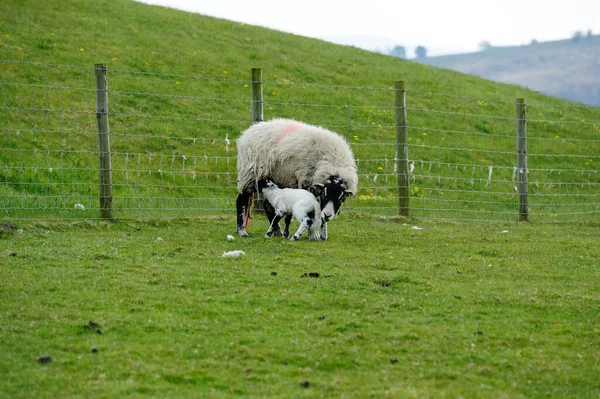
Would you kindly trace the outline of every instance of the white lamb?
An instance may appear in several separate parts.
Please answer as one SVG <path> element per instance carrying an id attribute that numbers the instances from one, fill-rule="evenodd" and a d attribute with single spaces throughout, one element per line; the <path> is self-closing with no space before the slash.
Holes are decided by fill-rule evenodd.
<path id="1" fill-rule="evenodd" d="M 289 226 L 292 214 L 300 223 L 300 226 L 296 232 L 291 238 L 291 240 L 299 240 L 305 231 L 309 228 L 309 240 L 320 240 L 319 230 L 321 223 L 321 211 L 319 203 L 316 197 L 307 190 L 301 189 L 279 188 L 275 183 L 267 179 L 258 181 L 258 188 L 274 208 L 275 215 L 268 230 L 264 237 L 271 237 L 276 230 L 280 230 L 279 221 L 286 215 L 284 237 L 289 237 Z"/>

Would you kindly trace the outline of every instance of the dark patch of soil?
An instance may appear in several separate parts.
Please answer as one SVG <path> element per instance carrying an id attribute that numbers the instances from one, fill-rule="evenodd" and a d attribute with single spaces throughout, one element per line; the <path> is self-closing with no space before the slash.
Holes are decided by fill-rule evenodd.
<path id="1" fill-rule="evenodd" d="M 98 334 L 102 334 L 102 332 L 99 327 L 100 327 L 99 324 L 96 323 L 92 321 L 91 320 L 88 324 L 84 325 L 84 329 L 88 330 L 89 331 L 93 331 L 97 333 Z"/>
<path id="2" fill-rule="evenodd" d="M 44 356 L 40 356 L 37 360 L 39 363 L 44 364 L 51 363 L 52 361 L 51 357 L 47 355 L 42 355 Z"/>
<path id="3" fill-rule="evenodd" d="M 2 228 L 3 229 L 12 231 L 16 231 L 19 230 L 19 227 L 15 225 L 8 223 L 3 223 L 0 225 Z"/>

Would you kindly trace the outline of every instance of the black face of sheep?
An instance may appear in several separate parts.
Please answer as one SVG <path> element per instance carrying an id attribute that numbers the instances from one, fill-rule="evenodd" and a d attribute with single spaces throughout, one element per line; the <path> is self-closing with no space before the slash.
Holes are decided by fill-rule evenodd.
<path id="1" fill-rule="evenodd" d="M 323 184 L 315 184 L 311 190 L 318 199 L 320 203 L 322 220 L 325 222 L 332 220 L 335 216 L 339 214 L 341 206 L 347 198 L 354 194 L 348 190 L 346 186 L 339 176 L 333 176 Z"/>

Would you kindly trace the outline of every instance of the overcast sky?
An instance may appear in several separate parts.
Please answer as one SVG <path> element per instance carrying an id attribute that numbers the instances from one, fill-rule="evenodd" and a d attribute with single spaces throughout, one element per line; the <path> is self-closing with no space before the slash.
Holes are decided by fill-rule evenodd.
<path id="1" fill-rule="evenodd" d="M 414 46 L 421 45 L 426 46 L 429 55 L 477 51 L 480 43 L 486 41 L 495 46 L 528 44 L 534 39 L 540 42 L 570 38 L 577 30 L 587 34 L 588 30 L 600 35 L 600 0 L 486 0 L 428 0 L 396 1 L 372 0 L 367 1 L 309 0 L 294 1 L 258 0 L 140 0 L 145 3 L 162 5 L 245 23 L 262 26 L 296 34 L 374 49 L 384 50 L 396 44 L 405 46 L 411 58 Z"/>

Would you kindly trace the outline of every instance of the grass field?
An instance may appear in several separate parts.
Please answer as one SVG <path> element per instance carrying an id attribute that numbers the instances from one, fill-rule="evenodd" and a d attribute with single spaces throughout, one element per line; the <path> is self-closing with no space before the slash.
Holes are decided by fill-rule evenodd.
<path id="1" fill-rule="evenodd" d="M 599 398 L 600 383 L 599 211 L 600 116 L 597 109 L 578 106 L 515 86 L 503 85 L 378 54 L 252 26 L 121 0 L 40 2 L 32 0 L 0 1 L 0 265 L 0 397 L 426 397 Z M 326 243 L 262 238 L 268 226 L 259 214 L 250 222 L 251 239 L 228 241 L 225 235 L 234 233 L 235 139 L 251 122 L 250 68 L 263 67 L 266 118 L 289 117 L 333 128 L 349 140 L 359 163 L 359 195 L 346 204 L 340 219 L 331 223 Z M 98 222 L 98 165 L 93 64 L 107 63 L 109 71 L 115 222 Z M 410 185 L 414 219 L 396 219 L 395 127 L 392 82 L 405 79 L 409 88 L 409 158 L 416 164 Z M 514 98 L 527 98 L 532 223 L 515 225 Z M 241 249 L 247 254 L 237 259 L 222 259 L 222 252 Z M 462 218 L 480 220 L 476 223 L 447 221 Z"/>
<path id="2" fill-rule="evenodd" d="M 267 223 L 256 216 L 250 226 L 251 239 L 227 241 L 226 235 L 233 232 L 234 218 L 230 215 L 209 220 L 51 223 L 38 222 L 15 226 L 3 225 L 0 237 L 0 370 L 1 397 L 266 397 L 543 397 L 598 398 L 600 371 L 600 300 L 598 290 L 600 255 L 598 226 L 575 225 L 515 226 L 505 229 L 495 226 L 423 222 L 413 229 L 414 221 L 387 221 L 350 214 L 330 224 L 330 240 L 320 243 L 262 238 Z M 247 254 L 237 259 L 221 259 L 222 252 L 240 249 Z M 41 364 L 40 356 L 49 356 L 52 362 Z"/>

